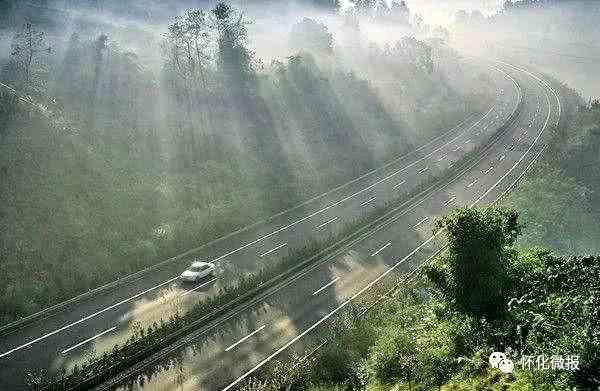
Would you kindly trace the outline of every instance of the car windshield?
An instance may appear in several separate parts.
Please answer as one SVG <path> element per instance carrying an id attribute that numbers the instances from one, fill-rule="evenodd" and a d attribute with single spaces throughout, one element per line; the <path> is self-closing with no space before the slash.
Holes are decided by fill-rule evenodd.
<path id="1" fill-rule="evenodd" d="M 200 272 L 206 270 L 208 267 L 208 265 L 202 265 L 200 266 L 194 266 L 190 267 L 190 270 L 193 272 Z"/>

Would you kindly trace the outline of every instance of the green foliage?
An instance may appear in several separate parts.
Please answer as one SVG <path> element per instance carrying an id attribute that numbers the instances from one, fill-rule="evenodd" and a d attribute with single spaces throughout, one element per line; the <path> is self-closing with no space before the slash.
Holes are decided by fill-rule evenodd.
<path id="1" fill-rule="evenodd" d="M 590 190 L 578 182 L 575 177 L 569 176 L 562 169 L 547 164 L 540 167 L 538 172 L 543 172 L 543 175 L 532 175 L 526 180 L 521 183 L 517 191 L 510 195 L 505 204 L 522 210 L 521 217 L 523 224 L 527 227 L 519 241 L 528 246 L 549 246 L 567 254 L 572 254 L 589 250 L 594 248 L 600 231 L 596 222 L 590 197 Z"/>
<path id="2" fill-rule="evenodd" d="M 550 352 L 563 355 L 579 354 L 582 365 L 576 376 L 577 382 L 580 386 L 589 387 L 600 385 L 600 359 L 600 324 L 598 316 L 598 302 L 600 293 L 600 257 L 559 257 L 546 250 L 533 250 L 529 253 L 519 254 L 515 273 L 515 292 L 509 303 L 509 308 L 514 326 L 520 330 L 522 341 L 521 351 L 526 352 Z"/>
<path id="3" fill-rule="evenodd" d="M 448 254 L 441 256 L 425 274 L 397 290 L 388 300 L 379 303 L 375 311 L 363 313 L 354 305 L 341 315 L 324 332 L 327 344 L 311 357 L 305 371 L 310 374 L 300 383 L 284 382 L 278 385 L 293 390 L 316 389 L 420 389 L 483 390 L 594 389 L 600 385 L 600 286 L 600 257 L 558 257 L 548 250 L 517 251 L 513 247 L 520 229 L 515 211 L 502 208 L 457 210 L 437 221 L 437 229 L 446 229 L 449 246 Z M 471 254 L 480 255 L 480 246 L 488 251 L 486 269 L 480 265 L 469 272 L 472 278 L 489 279 L 490 269 L 503 284 L 487 283 L 487 291 L 478 286 L 480 296 L 486 293 L 505 307 L 493 317 L 481 312 L 480 298 L 464 300 L 455 296 L 457 283 L 473 287 L 473 282 L 455 277 L 459 268 L 451 262 L 472 262 Z M 519 355 L 543 354 L 579 355 L 580 367 L 578 371 L 554 370 L 541 371 L 521 369 L 518 364 Z M 516 372 L 509 376 L 489 367 L 488 355 L 500 349 L 508 352 L 516 365 Z M 271 377 L 268 369 L 258 376 L 265 381 Z M 503 262 L 501 269 L 489 263 L 494 260 Z M 372 292 L 373 298 L 379 297 L 382 292 Z"/>
<path id="4" fill-rule="evenodd" d="M 29 94 L 43 95 L 45 91 L 47 80 L 48 64 L 48 58 L 52 53 L 52 49 L 47 42 L 46 36 L 45 32 L 38 30 L 30 21 L 26 21 L 21 31 L 17 32 L 14 36 L 10 54 L 10 58 L 4 69 L 4 74 L 13 85 L 17 86 L 20 90 Z"/>
<path id="5" fill-rule="evenodd" d="M 448 243 L 448 249 L 438 262 L 428 268 L 426 273 L 435 286 L 456 309 L 479 318 L 497 319 L 503 316 L 508 302 L 509 262 L 512 255 L 510 248 L 514 243 L 520 230 L 518 225 L 516 212 L 504 209 L 475 209 L 463 208 L 454 211 L 436 221 L 436 230 L 445 229 Z"/>
<path id="6" fill-rule="evenodd" d="M 389 53 L 379 50 L 374 58 L 390 67 L 372 71 L 368 51 L 357 54 L 366 64 L 360 72 L 351 72 L 355 61 L 342 62 L 326 26 L 307 22 L 309 34 L 296 37 L 298 46 L 309 50 L 315 43 L 330 54 L 326 65 L 319 54 L 300 53 L 267 69 L 248 47 L 248 18 L 233 6 L 219 2 L 213 8 L 188 10 L 171 20 L 162 37 L 160 64 L 152 64 L 123 45 L 101 24 L 77 24 L 71 36 L 51 40 L 53 56 L 42 56 L 48 38 L 60 33 L 42 34 L 42 25 L 32 24 L 30 34 L 35 37 L 39 64 L 48 70 L 37 74 L 47 87 L 33 94 L 34 100 L 48 107 L 49 121 L 34 114 L 10 95 L 0 95 L 0 179 L 0 213 L 8 224 L 0 234 L 2 249 L 0 264 L 0 323 L 14 320 L 212 240 L 271 215 L 335 187 L 403 153 L 463 118 L 470 95 L 439 81 L 445 77 L 434 69 L 432 48 L 422 41 L 405 40 Z M 23 75 L 10 67 L 2 70 L 2 80 L 16 80 Z M 392 89 L 367 81 L 366 76 L 395 82 Z M 406 91 L 395 100 L 383 91 Z M 426 107 L 415 116 L 408 117 L 415 107 Z M 20 36 L 13 42 L 23 48 Z"/>
<path id="7" fill-rule="evenodd" d="M 368 366 L 370 372 L 375 379 L 384 384 L 392 384 L 401 381 L 413 382 L 416 374 L 417 352 L 417 345 L 412 330 L 407 330 L 393 325 L 387 327 L 380 331 L 380 335 L 376 343 L 371 350 L 369 357 Z"/>

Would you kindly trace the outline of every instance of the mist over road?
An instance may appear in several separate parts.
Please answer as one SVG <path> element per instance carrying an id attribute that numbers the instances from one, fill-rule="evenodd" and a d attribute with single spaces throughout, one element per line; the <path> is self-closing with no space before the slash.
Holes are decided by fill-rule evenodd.
<path id="1" fill-rule="evenodd" d="M 433 218 L 457 206 L 490 204 L 518 178 L 541 150 L 549 128 L 557 122 L 560 110 L 557 99 L 545 84 L 525 71 L 505 64 L 496 64 L 498 69 L 488 68 L 497 85 L 497 96 L 487 112 L 474 114 L 416 150 L 304 204 L 195 250 L 193 254 L 217 263 L 220 270 L 215 281 L 185 287 L 175 280 L 190 259 L 189 255 L 174 259 L 91 297 L 76 302 L 0 337 L 0 360 L 12 363 L 0 367 L 0 377 L 4 386 L 13 389 L 24 389 L 24 373 L 37 368 L 53 372 L 91 351 L 100 353 L 128 336 L 128 325 L 137 321 L 147 324 L 175 310 L 184 310 L 199 298 L 211 294 L 236 273 L 255 270 L 263 263 L 287 253 L 310 239 L 337 232 L 343 224 L 358 217 L 370 208 L 380 206 L 415 187 L 429 176 L 442 173 L 463 155 L 485 141 L 511 115 L 522 93 L 524 104 L 518 119 L 477 165 L 448 184 L 414 203 L 400 213 L 394 221 L 353 246 L 343 255 L 319 264 L 302 277 L 270 296 L 262 305 L 268 309 L 257 313 L 254 307 L 235 314 L 235 322 L 245 326 L 230 328 L 211 356 L 188 357 L 190 370 L 207 390 L 221 386 L 243 374 L 292 341 L 299 341 L 292 346 L 300 352 L 310 339 L 312 330 L 345 306 L 345 299 L 353 296 L 384 274 L 386 279 L 412 269 L 437 248 L 438 242 L 429 240 Z M 201 344 L 216 331 L 208 327 L 193 344 Z"/>

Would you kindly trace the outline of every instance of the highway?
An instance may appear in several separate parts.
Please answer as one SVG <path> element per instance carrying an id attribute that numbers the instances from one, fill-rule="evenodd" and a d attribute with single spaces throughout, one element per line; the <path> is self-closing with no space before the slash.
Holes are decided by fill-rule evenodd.
<path id="1" fill-rule="evenodd" d="M 250 375 L 255 368 L 293 349 L 301 354 L 318 333 L 324 322 L 346 307 L 349 302 L 381 281 L 412 269 L 439 246 L 439 240 L 431 236 L 431 224 L 435 217 L 455 207 L 466 205 L 483 205 L 491 203 L 517 179 L 541 151 L 551 129 L 561 116 L 559 98 L 543 80 L 527 71 L 499 62 L 490 72 L 498 87 L 497 98 L 485 112 L 473 115 L 416 150 L 304 204 L 192 251 L 194 255 L 217 263 L 219 270 L 215 278 L 197 285 L 185 286 L 177 282 L 177 276 L 190 260 L 190 254 L 164 262 L 157 267 L 137 275 L 5 332 L 0 337 L 0 388 L 5 389 L 25 389 L 25 372 L 43 370 L 52 373 L 79 360 L 91 351 L 101 352 L 126 339 L 135 323 L 148 324 L 177 311 L 183 311 L 241 273 L 252 271 L 264 263 L 285 255 L 310 240 L 338 232 L 344 224 L 409 192 L 431 176 L 440 175 L 467 153 L 488 140 L 516 109 L 519 97 L 523 96 L 523 107 L 516 121 L 477 164 L 451 181 L 399 211 L 393 220 L 363 238 L 340 254 L 323 260 L 255 305 L 230 315 L 229 324 L 218 320 L 211 326 L 199 331 L 192 344 L 205 347 L 200 349 L 185 348 L 186 368 L 195 386 L 208 389 L 225 388 Z M 155 389 L 172 387 L 172 376 L 167 372 L 153 378 Z"/>

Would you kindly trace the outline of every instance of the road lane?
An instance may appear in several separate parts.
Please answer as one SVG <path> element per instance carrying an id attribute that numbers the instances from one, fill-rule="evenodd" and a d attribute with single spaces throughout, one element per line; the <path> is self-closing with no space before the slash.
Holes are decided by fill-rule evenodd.
<path id="1" fill-rule="evenodd" d="M 201 375 L 205 370 L 209 373 L 221 373 L 223 378 L 235 373 L 240 373 L 240 368 L 245 368 L 237 378 L 241 381 L 255 370 L 305 338 L 354 299 L 398 269 L 411 258 L 434 242 L 434 238 L 410 228 L 419 219 L 436 216 L 457 205 L 474 205 L 478 203 L 490 203 L 511 184 L 537 155 L 537 151 L 543 147 L 540 140 L 551 119 L 555 117 L 556 106 L 551 104 L 546 91 L 540 88 L 537 93 L 545 97 L 544 116 L 533 125 L 536 132 L 521 141 L 528 144 L 524 152 L 516 149 L 508 150 L 503 147 L 518 130 L 516 125 L 513 132 L 498 142 L 497 147 L 489 156 L 496 156 L 499 151 L 506 151 L 506 158 L 496 166 L 493 174 L 482 176 L 481 172 L 490 166 L 485 160 L 471 171 L 474 175 L 466 175 L 433 196 L 418 208 L 399 219 L 392 226 L 354 247 L 344 256 L 340 257 L 333 263 L 324 265 L 305 278 L 298 280 L 278 293 L 276 298 L 268 299 L 272 307 L 276 301 L 282 302 L 277 308 L 287 308 L 284 315 L 287 323 L 291 322 L 298 331 L 294 337 L 276 334 L 266 339 L 268 343 L 255 344 L 232 356 L 223 356 L 223 362 L 235 363 L 234 369 L 227 367 L 215 367 L 214 360 L 202 361 L 196 356 L 194 368 L 203 368 L 201 372 L 195 371 L 193 376 L 198 376 L 202 385 L 209 388 L 210 380 Z M 301 293 L 309 294 L 314 289 L 331 280 L 332 268 L 344 266 L 350 256 L 354 259 L 360 259 L 355 263 L 368 265 L 376 269 L 377 263 L 368 264 L 369 261 L 383 263 L 380 276 L 372 280 L 364 279 L 360 283 L 350 285 L 351 293 L 347 293 L 348 300 L 333 294 L 318 294 L 319 302 L 311 301 L 307 303 Z M 387 242 L 412 241 L 419 246 L 394 246 L 394 255 L 385 258 L 369 256 L 375 246 Z M 442 205 L 451 193 L 455 198 L 455 204 L 449 207 Z M 340 276 L 335 290 L 339 289 L 338 285 L 347 280 L 345 276 Z M 531 105 L 528 101 L 524 111 L 531 111 Z M 235 383 L 219 384 L 227 389 Z M 535 90 L 536 84 L 528 85 L 528 90 Z M 239 314 L 240 319 L 252 315 L 248 314 Z M 521 115 L 520 122 L 527 119 L 525 115 Z M 293 298 L 299 298 L 290 303 Z"/>
<path id="2" fill-rule="evenodd" d="M 247 243 L 232 250 L 225 250 L 229 245 L 221 242 L 204 250 L 206 254 L 221 254 L 211 259 L 220 261 L 235 254 L 238 258 L 229 261 L 237 266 L 244 265 L 244 261 L 256 264 L 257 251 L 250 247 L 260 242 L 265 242 L 272 237 L 276 242 L 280 242 L 278 234 L 307 221 L 309 228 L 314 231 L 314 224 L 319 221 L 312 221 L 312 217 L 320 217 L 325 212 L 331 213 L 332 209 L 343 211 L 338 215 L 353 218 L 359 215 L 356 211 L 356 207 L 346 202 L 363 195 L 367 196 L 371 193 L 376 191 L 386 195 L 373 197 L 371 201 L 385 202 L 395 197 L 387 190 L 379 188 L 386 186 L 390 188 L 397 187 L 400 173 L 407 178 L 400 182 L 409 188 L 419 183 L 419 177 L 425 169 L 430 169 L 429 165 L 418 167 L 429 161 L 437 159 L 440 153 L 444 153 L 444 148 L 449 153 L 453 152 L 454 143 L 462 137 L 468 137 L 472 140 L 476 140 L 470 132 L 474 131 L 495 108 L 478 120 L 470 121 L 447 139 L 441 140 L 442 144 L 432 146 L 414 157 L 412 161 L 402 160 L 396 165 L 389 165 L 382 171 L 377 173 L 380 179 L 367 178 L 363 181 L 355 182 L 345 190 L 347 195 L 343 196 L 332 202 L 324 199 L 318 199 L 320 208 L 297 219 L 303 213 L 279 216 L 277 222 L 284 221 L 282 226 L 274 231 L 261 227 L 257 230 L 245 231 L 240 234 L 238 243 Z M 52 352 L 57 351 L 74 342 L 81 341 L 83 337 L 96 334 L 111 327 L 120 319 L 128 320 L 127 316 L 132 307 L 121 305 L 141 296 L 145 296 L 144 300 L 153 300 L 154 290 L 147 290 L 163 284 L 168 285 L 174 281 L 162 280 L 163 276 L 180 270 L 182 264 L 187 264 L 187 260 L 164 268 L 160 274 L 149 275 L 118 291 L 121 297 L 126 297 L 115 302 L 115 292 L 99 295 L 99 299 L 92 302 L 86 302 L 76 312 L 65 314 L 75 320 L 65 324 L 63 313 L 49 319 L 45 319 L 42 326 L 23 330 L 18 333 L 3 337 L 0 343 L 1 351 L 3 356 L 11 355 L 17 351 L 41 341 L 39 335 L 45 339 L 68 329 L 74 329 L 70 332 L 62 334 L 60 339 L 56 339 L 49 344 L 45 344 L 35 351 L 24 349 L 18 360 L 28 362 L 28 355 L 33 355 L 37 357 L 40 350 L 49 352 L 48 357 L 52 357 Z M 301 243 L 306 240 L 304 236 L 297 238 L 292 233 L 290 239 L 286 243 Z M 80 324 L 92 318 L 96 318 L 91 326 Z M 122 307 L 117 311 L 111 312 L 110 316 L 101 316 L 118 307 Z M 244 242 L 244 237 L 260 238 Z M 10 342 L 17 341 L 29 341 L 19 345 Z M 3 366 L 0 375 L 4 375 L 6 367 Z M 470 150 L 461 148 L 461 152 L 465 153 Z M 501 105 L 506 116 L 508 110 Z M 247 253 L 246 249 L 253 250 Z M 305 209 L 299 212 L 307 212 Z M 347 211 L 351 209 L 354 213 Z"/>

